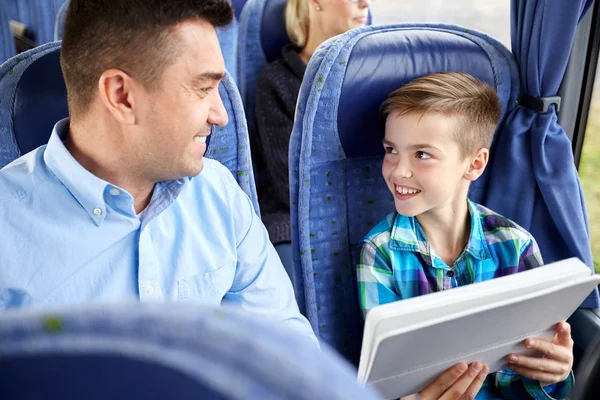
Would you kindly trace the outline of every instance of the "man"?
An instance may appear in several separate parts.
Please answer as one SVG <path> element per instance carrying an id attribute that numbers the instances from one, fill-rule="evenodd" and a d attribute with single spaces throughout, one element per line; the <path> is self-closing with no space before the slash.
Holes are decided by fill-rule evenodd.
<path id="1" fill-rule="evenodd" d="M 67 88 L 70 118 L 57 123 L 48 144 L 19 158 L 0 171 L 0 307 L 41 306 L 62 303 L 117 301 L 201 301 L 215 304 L 234 303 L 251 312 L 263 314 L 312 340 L 316 339 L 306 319 L 298 311 L 291 284 L 249 200 L 227 169 L 215 161 L 203 159 L 206 138 L 214 125 L 226 125 L 227 117 L 217 89 L 225 70 L 214 27 L 227 25 L 234 15 L 227 0 L 72 0 L 66 16 L 61 64 Z M 423 394 L 423 399 L 458 399 L 470 386 L 479 384 L 476 372 L 462 364 L 442 375 Z"/>
<path id="2" fill-rule="evenodd" d="M 68 93 L 69 119 L 57 123 L 48 144 L 11 163 L 0 172 L 0 266 L 0 307 L 34 306 L 95 301 L 199 301 L 217 304 L 224 302 L 237 304 L 248 311 L 260 312 L 317 341 L 306 319 L 299 313 L 290 282 L 251 203 L 227 169 L 215 161 L 203 159 L 211 127 L 227 125 L 228 119 L 217 88 L 226 71 L 214 27 L 224 26 L 232 21 L 232 8 L 226 0 L 184 0 L 169 2 L 158 0 L 72 0 L 68 10 L 61 53 L 61 64 Z"/>

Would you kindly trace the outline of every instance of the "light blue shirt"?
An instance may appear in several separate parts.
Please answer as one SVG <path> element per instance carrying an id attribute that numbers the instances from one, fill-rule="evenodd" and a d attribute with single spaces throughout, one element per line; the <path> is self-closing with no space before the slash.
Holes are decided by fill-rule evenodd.
<path id="1" fill-rule="evenodd" d="M 204 158 L 204 169 L 197 177 L 156 183 L 149 206 L 138 216 L 135 211 L 133 197 L 124 190 L 97 177 L 85 169 L 71 156 L 62 141 L 67 133 L 69 120 L 65 119 L 56 124 L 48 144 L 21 157 L 0 170 L 0 308 L 91 302 L 137 301 L 234 303 L 249 311 L 264 314 L 317 341 L 308 321 L 299 313 L 291 283 L 248 196 L 240 189 L 230 172 L 218 162 Z"/>

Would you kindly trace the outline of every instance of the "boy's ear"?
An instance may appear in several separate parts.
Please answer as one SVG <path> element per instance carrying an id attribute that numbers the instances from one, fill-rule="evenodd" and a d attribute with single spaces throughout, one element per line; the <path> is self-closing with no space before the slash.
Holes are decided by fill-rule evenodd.
<path id="1" fill-rule="evenodd" d="M 471 159 L 471 161 L 468 166 L 467 170 L 465 171 L 464 178 L 470 181 L 474 181 L 480 177 L 483 173 L 487 165 L 489 158 L 489 149 L 483 148 L 478 150 Z"/>

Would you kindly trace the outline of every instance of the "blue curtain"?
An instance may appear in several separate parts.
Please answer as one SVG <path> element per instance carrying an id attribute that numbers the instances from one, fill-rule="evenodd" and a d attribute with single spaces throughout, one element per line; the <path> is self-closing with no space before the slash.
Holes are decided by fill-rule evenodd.
<path id="1" fill-rule="evenodd" d="M 540 113 L 518 106 L 508 115 L 503 128 L 495 144 L 494 156 L 491 165 L 485 204 L 492 209 L 512 219 L 533 234 L 539 245 L 546 263 L 576 256 L 593 269 L 588 222 L 582 190 L 572 153 L 571 143 L 557 120 L 557 114 L 553 105 L 548 112 Z M 557 8 L 555 0 L 511 0 L 512 49 L 519 67 L 522 92 L 534 98 L 556 96 L 565 72 L 577 25 L 594 0 L 570 0 Z M 600 306 L 597 289 L 583 302 L 582 307 L 593 308 Z"/>
<path id="2" fill-rule="evenodd" d="M 13 38 L 10 30 L 9 23 L 9 19 L 7 14 L 4 9 L 2 2 L 0 0 L 0 65 L 9 58 L 15 55 L 15 48 Z"/>

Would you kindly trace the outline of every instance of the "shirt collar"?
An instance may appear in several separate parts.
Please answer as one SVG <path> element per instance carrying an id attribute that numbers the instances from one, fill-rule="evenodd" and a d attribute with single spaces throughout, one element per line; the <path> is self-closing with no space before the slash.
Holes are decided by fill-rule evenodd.
<path id="1" fill-rule="evenodd" d="M 104 193 L 107 187 L 108 183 L 94 175 L 79 164 L 66 148 L 63 142 L 65 140 L 69 130 L 69 118 L 65 118 L 57 123 L 54 128 L 44 153 L 44 160 L 47 166 L 77 200 L 97 225 L 102 223 L 106 214 L 106 206 L 104 198 Z"/>
<path id="2" fill-rule="evenodd" d="M 426 257 L 431 257 L 431 248 L 430 244 L 427 240 L 424 232 L 416 217 L 408 217 L 397 213 L 393 224 L 390 239 L 390 249 L 397 250 L 411 251 L 420 253 Z M 471 229 L 466 248 L 466 250 L 472 257 L 483 260 L 490 257 L 481 222 L 481 217 L 475 203 L 467 199 L 468 208 L 471 218 Z"/>
<path id="3" fill-rule="evenodd" d="M 60 121 L 55 125 L 44 154 L 44 160 L 47 166 L 77 200 L 98 227 L 103 222 L 107 212 L 107 205 L 121 214 L 131 217 L 136 217 L 133 198 L 128 192 L 96 176 L 80 165 L 67 149 L 63 143 L 69 131 L 69 117 Z M 150 202 L 144 211 L 146 224 L 175 201 L 179 194 L 192 177 L 187 177 L 177 180 L 160 182 L 156 185 Z"/>
<path id="4" fill-rule="evenodd" d="M 299 53 L 302 50 L 292 44 L 286 44 L 282 49 L 282 57 L 285 62 L 289 65 L 293 72 L 298 78 L 302 79 L 304 75 L 307 66 L 302 59 Z"/>

